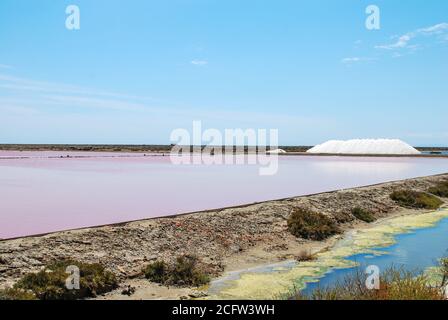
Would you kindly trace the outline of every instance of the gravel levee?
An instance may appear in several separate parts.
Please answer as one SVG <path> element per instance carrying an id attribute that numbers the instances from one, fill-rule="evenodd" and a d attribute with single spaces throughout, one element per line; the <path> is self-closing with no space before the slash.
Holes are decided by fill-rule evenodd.
<path id="1" fill-rule="evenodd" d="M 422 192 L 437 182 L 448 179 L 448 174 L 412 179 L 359 188 L 343 190 L 307 196 L 292 198 L 217 210 L 206 211 L 179 216 L 144 220 L 116 225 L 60 232 L 42 236 L 0 241 L 0 288 L 11 285 L 24 273 L 40 270 L 49 261 L 66 257 L 85 262 L 100 262 L 121 279 L 129 279 L 139 275 L 143 266 L 156 259 L 171 261 L 181 254 L 193 254 L 199 257 L 204 268 L 213 275 L 219 275 L 224 271 L 226 258 L 235 254 L 242 254 L 255 246 L 262 246 L 265 251 L 285 250 L 290 241 L 307 243 L 301 239 L 296 239 L 288 232 L 286 222 L 289 214 L 295 207 L 306 207 L 325 214 L 332 218 L 345 229 L 350 228 L 355 221 L 350 211 L 357 206 L 370 210 L 378 218 L 387 216 L 400 209 L 389 197 L 390 193 L 397 189 L 408 188 Z"/>

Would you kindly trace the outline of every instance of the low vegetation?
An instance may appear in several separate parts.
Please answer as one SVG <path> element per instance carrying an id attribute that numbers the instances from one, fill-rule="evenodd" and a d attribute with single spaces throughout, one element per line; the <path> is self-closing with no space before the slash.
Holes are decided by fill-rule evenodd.
<path id="1" fill-rule="evenodd" d="M 28 151 L 77 151 L 88 152 L 92 151 L 111 152 L 152 152 L 156 151 L 163 152 L 170 152 L 172 145 L 92 145 L 88 144 L 82 145 L 56 144 L 0 144 L 0 150 Z"/>
<path id="2" fill-rule="evenodd" d="M 376 220 L 374 216 L 371 212 L 361 208 L 359 207 L 355 207 L 357 208 L 353 208 L 351 213 L 354 216 L 358 219 L 368 223 L 374 222 Z"/>
<path id="3" fill-rule="evenodd" d="M 401 190 L 393 192 L 389 197 L 402 207 L 421 209 L 430 209 L 434 210 L 440 207 L 444 203 L 439 198 L 431 194 L 423 192 L 419 192 L 410 190 Z"/>
<path id="4" fill-rule="evenodd" d="M 33 299 L 48 300 L 70 300 L 94 297 L 112 290 L 118 287 L 118 282 L 114 275 L 110 272 L 105 270 L 103 266 L 99 264 L 89 264 L 71 260 L 63 260 L 49 265 L 37 273 L 29 273 L 25 275 L 15 284 L 13 288 L 4 290 L 0 292 L 0 299 L 27 300 Z M 68 266 L 75 266 L 79 268 L 80 274 L 80 289 L 67 289 L 66 282 L 70 274 L 66 272 Z"/>
<path id="5" fill-rule="evenodd" d="M 0 144 L 0 150 L 29 151 L 85 151 L 118 152 L 170 152 L 173 145 L 91 145 L 87 144 L 83 145 L 55 144 Z M 311 146 L 279 146 L 279 148 L 289 152 L 305 152 L 311 148 Z M 223 153 L 230 146 L 223 147 L 222 149 Z M 244 146 L 244 151 L 247 152 L 249 148 L 248 146 Z M 232 150 L 235 151 L 238 147 L 233 146 Z M 193 151 L 193 146 L 190 146 L 190 151 Z M 204 149 L 205 145 L 200 147 Z"/>
<path id="6" fill-rule="evenodd" d="M 428 192 L 434 195 L 444 198 L 448 198 L 448 181 L 443 181 L 428 189 Z"/>
<path id="7" fill-rule="evenodd" d="M 288 228 L 289 230 L 294 236 L 306 239 L 320 241 L 340 232 L 340 231 L 336 224 L 333 220 L 326 216 L 320 213 L 314 212 L 307 209 L 297 208 L 290 215 L 287 222 Z"/>
<path id="8" fill-rule="evenodd" d="M 14 288 L 7 288 L 9 289 L 0 290 L 0 301 L 11 300 L 37 300 L 37 298 L 32 292 Z"/>
<path id="9" fill-rule="evenodd" d="M 157 261 L 150 264 L 143 270 L 145 277 L 151 281 L 165 285 L 188 286 L 193 286 L 195 287 L 207 284 L 210 280 L 210 277 L 204 272 L 200 268 L 198 264 L 198 260 L 195 256 L 191 256 L 183 256 L 177 257 L 175 263 L 171 266 L 162 261 Z"/>
<path id="10" fill-rule="evenodd" d="M 290 299 L 297 300 L 445 300 L 443 287 L 439 286 L 428 286 L 428 278 L 424 275 L 417 275 L 414 273 L 392 267 L 384 272 L 380 278 L 379 284 L 379 289 L 368 289 L 366 285 L 366 276 L 360 268 L 343 280 L 330 287 L 324 288 L 318 288 L 309 295 L 304 295 L 297 293 Z"/>
<path id="11" fill-rule="evenodd" d="M 311 252 L 312 251 L 307 250 L 303 250 L 299 252 L 299 254 L 294 258 L 299 262 L 301 262 L 312 261 L 316 259 L 316 255 Z"/>
<path id="12" fill-rule="evenodd" d="M 168 277 L 169 272 L 168 267 L 166 263 L 162 261 L 157 261 L 148 265 L 144 270 L 145 277 L 150 280 L 157 283 L 161 283 L 162 284 L 166 282 Z"/>
<path id="13" fill-rule="evenodd" d="M 340 211 L 336 211 L 332 212 L 332 217 L 337 224 L 343 224 L 351 222 L 355 219 L 353 215 L 349 214 L 344 210 Z"/>
<path id="14" fill-rule="evenodd" d="M 441 287 L 446 287 L 448 284 L 448 258 L 445 257 L 440 260 L 438 268 L 441 275 Z"/>

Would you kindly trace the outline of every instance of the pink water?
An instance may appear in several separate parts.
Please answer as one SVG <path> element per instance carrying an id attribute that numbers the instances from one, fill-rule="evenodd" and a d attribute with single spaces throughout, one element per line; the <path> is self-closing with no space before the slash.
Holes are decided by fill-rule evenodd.
<path id="1" fill-rule="evenodd" d="M 292 156 L 280 157 L 278 174 L 271 176 L 259 176 L 257 165 L 226 166 L 222 165 L 172 165 L 168 157 L 131 154 L 124 158 L 122 154 L 82 153 L 83 158 L 59 158 L 59 155 L 74 154 L 65 152 L 32 152 L 25 155 L 31 158 L 9 159 L 17 153 L 0 152 L 0 239 L 89 226 L 99 225 L 249 203 L 353 187 L 389 181 L 448 172 L 448 159 L 436 158 L 370 158 L 348 157 Z"/>

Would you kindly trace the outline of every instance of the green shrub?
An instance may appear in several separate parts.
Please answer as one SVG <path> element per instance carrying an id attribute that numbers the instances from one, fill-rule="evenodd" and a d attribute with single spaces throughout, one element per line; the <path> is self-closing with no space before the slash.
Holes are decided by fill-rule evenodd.
<path id="1" fill-rule="evenodd" d="M 436 209 L 440 207 L 443 203 L 440 199 L 433 195 L 427 193 L 414 191 L 410 190 L 401 190 L 393 192 L 389 197 L 403 207 L 422 209 Z"/>
<path id="2" fill-rule="evenodd" d="M 332 217 L 336 223 L 341 224 L 347 223 L 353 221 L 354 219 L 354 217 L 346 212 L 342 211 L 334 211 L 336 212 L 332 212 Z"/>
<path id="3" fill-rule="evenodd" d="M 448 198 L 448 181 L 443 181 L 428 189 L 428 192 L 437 196 L 445 198 Z"/>
<path id="4" fill-rule="evenodd" d="M 198 259 L 194 256 L 181 256 L 176 258 L 176 261 L 172 267 L 168 267 L 166 263 L 162 261 L 157 261 L 147 266 L 144 270 L 145 277 L 151 281 L 167 285 L 186 286 L 200 286 L 206 284 L 210 281 L 210 277 L 199 269 L 198 264 Z"/>
<path id="5" fill-rule="evenodd" d="M 373 214 L 370 212 L 359 207 L 355 207 L 357 208 L 352 209 L 352 214 L 358 219 L 368 223 L 374 222 L 376 220 Z"/>
<path id="6" fill-rule="evenodd" d="M 301 262 L 312 261 L 316 259 L 316 255 L 311 252 L 312 251 L 306 250 L 301 250 L 298 255 L 296 255 L 295 259 L 299 262 Z"/>
<path id="7" fill-rule="evenodd" d="M 167 266 L 165 262 L 161 261 L 156 261 L 156 262 L 149 264 L 143 271 L 146 278 L 154 282 L 159 283 L 165 283 L 167 276 Z"/>
<path id="8" fill-rule="evenodd" d="M 441 286 L 446 287 L 448 284 L 448 258 L 444 257 L 446 258 L 442 258 L 439 262 L 439 267 L 442 277 L 442 281 Z"/>
<path id="9" fill-rule="evenodd" d="M 197 258 L 193 256 L 181 256 L 176 259 L 176 263 L 173 268 L 171 276 L 169 280 L 170 281 L 175 284 L 180 284 L 184 283 L 186 285 L 199 286 L 205 284 L 209 282 L 209 277 L 198 269 L 197 264 Z"/>
<path id="10" fill-rule="evenodd" d="M 292 299 L 299 300 L 445 300 L 443 290 L 438 287 L 432 287 L 428 285 L 428 278 L 423 275 L 417 275 L 414 273 L 392 267 L 384 272 L 380 278 L 379 285 L 379 289 L 370 290 L 365 286 L 366 276 L 360 267 L 342 281 L 340 281 L 333 285 L 325 288 L 318 288 L 309 295 L 302 295 L 300 292 L 293 295 Z"/>
<path id="11" fill-rule="evenodd" d="M 22 277 L 14 286 L 15 289 L 30 290 L 39 300 L 70 300 L 96 296 L 110 291 L 118 287 L 118 283 L 116 278 L 113 273 L 106 271 L 102 265 L 98 264 L 89 264 L 71 260 L 62 260 L 64 261 L 55 262 L 45 267 L 45 269 L 37 273 L 29 273 Z M 79 267 L 80 273 L 80 289 L 72 289 L 70 290 L 66 288 L 66 281 L 70 274 L 66 272 L 66 268 L 71 265 Z"/>
<path id="12" fill-rule="evenodd" d="M 36 296 L 31 292 L 20 289 L 13 288 L 9 288 L 9 289 L 0 290 L 0 301 L 3 300 L 37 300 Z"/>
<path id="13" fill-rule="evenodd" d="M 331 236 L 340 232 L 335 222 L 326 216 L 320 213 L 313 212 L 306 209 L 298 208 L 293 211 L 289 217 L 287 223 L 289 231 L 294 235 L 305 239 L 318 240 L 318 241 L 323 240 L 330 236 Z"/>

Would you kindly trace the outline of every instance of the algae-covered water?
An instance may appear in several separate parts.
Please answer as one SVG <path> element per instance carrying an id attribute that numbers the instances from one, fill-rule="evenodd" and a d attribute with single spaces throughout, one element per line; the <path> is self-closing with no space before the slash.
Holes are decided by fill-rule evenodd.
<path id="1" fill-rule="evenodd" d="M 439 258 L 447 254 L 448 244 L 448 209 L 438 211 L 415 215 L 395 217 L 374 224 L 368 228 L 350 232 L 331 249 L 318 254 L 317 259 L 309 262 L 301 262 L 289 261 L 230 273 L 212 283 L 209 290 L 210 297 L 217 299 L 263 299 L 278 298 L 289 293 L 293 290 L 301 290 L 305 294 L 310 292 L 318 286 L 324 287 L 341 280 L 358 266 L 376 265 L 383 271 L 392 265 L 412 271 L 422 271 L 436 265 Z"/>
<path id="2" fill-rule="evenodd" d="M 393 265 L 399 267 L 403 267 L 411 271 L 421 271 L 436 264 L 440 258 L 447 255 L 448 243 L 448 217 L 439 222 L 436 226 L 427 228 L 419 229 L 409 233 L 401 234 L 396 236 L 396 243 L 390 247 L 378 249 L 382 254 L 376 255 L 362 253 L 346 258 L 353 261 L 362 266 L 375 265 L 384 270 Z M 309 283 L 303 291 L 306 294 L 311 292 L 318 286 L 325 287 L 345 278 L 349 274 L 354 271 L 351 267 L 346 269 L 341 269 L 333 270 L 328 273 L 316 283 Z"/>

